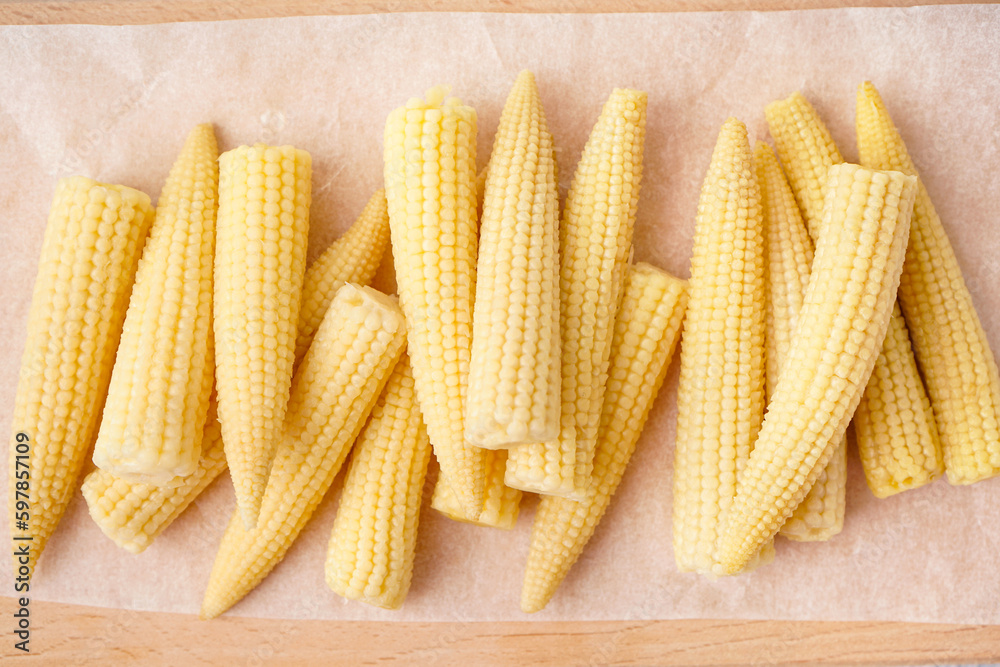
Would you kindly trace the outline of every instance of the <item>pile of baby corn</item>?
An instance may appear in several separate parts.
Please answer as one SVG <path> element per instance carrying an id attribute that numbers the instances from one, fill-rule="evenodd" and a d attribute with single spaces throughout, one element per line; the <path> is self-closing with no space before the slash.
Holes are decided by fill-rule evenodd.
<path id="1" fill-rule="evenodd" d="M 751 151 L 744 125 L 732 118 L 721 129 L 699 200 L 689 282 L 631 258 L 642 167 L 647 95 L 633 90 L 613 90 L 591 132 L 560 210 L 556 154 L 534 78 L 522 71 L 507 99 L 488 163 L 478 172 L 476 111 L 437 88 L 388 114 L 384 138 L 384 190 L 377 191 L 352 227 L 306 269 L 312 158 L 296 147 L 244 146 L 220 155 L 209 124 L 191 131 L 154 209 L 142 192 L 74 176 L 58 183 L 43 246 L 13 420 L 10 509 L 13 538 L 33 540 L 29 573 L 64 512 L 91 444 L 97 469 L 81 485 L 92 517 L 106 535 L 130 552 L 140 553 L 227 467 L 237 499 L 205 592 L 202 617 L 216 617 L 251 592 L 284 556 L 350 459 L 324 566 L 328 587 L 342 596 L 391 609 L 401 606 L 410 586 L 424 481 L 432 451 L 440 469 L 430 506 L 454 519 L 505 529 L 515 525 L 523 490 L 540 494 L 520 602 L 524 612 L 543 609 L 589 540 L 623 477 L 683 329 L 674 474 L 674 551 L 679 570 L 732 575 L 774 558 L 773 537 L 826 541 L 844 524 L 847 428 L 851 420 L 869 487 L 878 498 L 928 483 L 946 470 L 950 482 L 963 485 L 1000 473 L 1000 383 L 995 362 L 942 225 L 878 94 L 867 82 L 858 91 L 857 130 L 861 165 L 846 164 L 813 108 L 799 93 L 766 108 L 777 157 L 764 142 Z M 15 446 L 30 437 L 30 527 L 19 529 Z M 399 297 L 368 288 L 390 242 Z"/>

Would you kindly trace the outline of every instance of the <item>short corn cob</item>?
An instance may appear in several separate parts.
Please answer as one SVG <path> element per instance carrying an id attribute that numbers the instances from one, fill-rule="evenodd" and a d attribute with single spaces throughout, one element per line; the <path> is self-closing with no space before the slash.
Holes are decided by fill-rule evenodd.
<path id="1" fill-rule="evenodd" d="M 767 270 L 766 289 L 766 394 L 768 398 L 774 394 L 782 364 L 786 357 L 808 282 L 813 256 L 813 246 L 790 188 L 770 147 L 758 141 L 755 151 L 755 166 L 762 199 Z M 790 539 L 801 541 L 826 541 L 841 531 L 845 512 L 847 478 L 846 461 L 846 440 L 842 440 L 837 452 L 804 499 L 781 528 L 781 534 Z"/>
<path id="2" fill-rule="evenodd" d="M 482 526 L 504 529 L 514 528 L 518 518 L 522 495 L 522 491 L 506 486 L 504 480 L 508 451 L 496 450 L 486 453 L 486 481 L 483 505 L 476 519 L 467 517 L 463 507 L 458 501 L 447 480 L 443 474 L 439 474 L 434 490 L 430 506 L 454 520 L 471 523 Z"/>
<path id="3" fill-rule="evenodd" d="M 185 479 L 198 468 L 206 417 L 215 373 L 212 334 L 212 283 L 218 184 L 218 150 L 212 125 L 203 123 L 191 131 L 161 193 L 149 237 L 139 263 L 92 459 L 99 468 L 128 481 L 168 486 L 188 483 Z"/>
<path id="4" fill-rule="evenodd" d="M 632 238 L 641 181 L 647 95 L 636 90 L 615 89 L 605 104 L 585 147 L 566 198 L 560 228 L 560 327 L 562 339 L 562 376 L 560 434 L 556 440 L 519 446 L 508 453 L 506 484 L 515 488 L 576 499 L 583 499 L 590 479 L 607 375 L 615 314 L 621 299 L 626 269 L 632 250 Z"/>
<path id="5" fill-rule="evenodd" d="M 874 366 L 888 326 L 904 255 L 917 179 L 897 172 L 879 172 L 844 163 L 829 169 L 826 206 L 809 283 L 787 358 L 753 452 L 740 476 L 738 493 L 724 516 L 716 556 L 725 573 L 738 572 L 762 544 L 770 540 L 806 494 L 837 449 Z"/>
<path id="6" fill-rule="evenodd" d="M 910 458 L 925 462 L 928 453 L 939 449 L 936 426 L 911 348 L 906 324 L 898 309 L 894 309 L 884 344 L 866 389 L 858 405 L 854 419 L 855 435 L 863 461 L 881 460 L 896 470 L 913 468 Z M 766 108 L 769 127 L 814 241 L 821 223 L 822 199 L 827 167 L 844 161 L 824 124 L 807 100 L 798 92 L 787 99 L 773 103 Z M 912 480 L 904 481 L 898 490 L 918 486 L 932 477 L 919 475 Z M 884 478 L 887 472 L 868 465 L 865 476 L 870 480 Z M 871 488 L 879 495 L 882 487 L 869 481 Z M 904 433 L 901 423 L 912 424 Z"/>
<path id="7" fill-rule="evenodd" d="M 432 449 L 416 401 L 412 372 L 405 354 L 391 375 L 366 427 L 355 446 L 329 543 L 325 568 L 327 585 L 337 594 L 384 608 L 395 609 L 401 607 L 410 586 L 424 481 Z"/>
<path id="8" fill-rule="evenodd" d="M 405 346 L 404 321 L 394 300 L 371 289 L 347 284 L 338 291 L 306 356 L 296 374 L 279 445 L 261 507 L 260 518 L 255 528 L 246 531 L 237 509 L 229 523 L 213 567 L 201 611 L 201 618 L 212 618 L 224 612 L 258 585 L 282 558 L 310 518 L 338 472 Z"/>
<path id="9" fill-rule="evenodd" d="M 722 126 L 701 193 L 697 215 L 687 313 L 681 353 L 673 492 L 673 540 L 676 563 L 681 571 L 715 572 L 713 553 L 721 515 L 735 496 L 737 476 L 747 461 L 763 417 L 765 381 L 764 364 L 765 297 L 764 288 L 764 245 L 760 196 L 745 126 L 733 117 Z"/>
<path id="10" fill-rule="evenodd" d="M 304 277 L 300 310 L 296 338 L 295 360 L 296 366 L 304 356 L 337 290 L 346 282 L 362 285 L 371 284 L 389 241 L 389 230 L 387 208 L 384 190 L 380 189 L 373 195 L 360 215 L 348 230 L 328 247 L 307 269 Z"/>
<path id="11" fill-rule="evenodd" d="M 533 75 L 528 70 L 520 73 L 503 110 L 491 157 L 481 222 L 472 346 L 465 414 L 465 433 L 468 443 L 493 449 L 554 439 L 558 436 L 561 406 L 560 397 L 559 269 L 558 258 L 558 195 L 552 142 Z"/>
<path id="12" fill-rule="evenodd" d="M 477 234 L 476 193 L 476 112 L 455 98 L 444 99 L 445 88 L 429 90 L 426 101 L 414 99 L 389 114 L 385 130 L 384 170 L 393 256 L 401 308 L 407 317 L 408 345 L 418 400 L 436 458 L 451 481 L 462 505 L 469 509 L 482 506 L 484 485 L 484 451 L 466 443 L 464 435 L 464 412 L 471 347 L 473 303 L 476 281 Z"/>
<path id="13" fill-rule="evenodd" d="M 230 150 L 221 156 L 214 301 L 214 327 L 216 351 L 218 408 L 227 460 L 235 489 L 240 516 L 248 529 L 255 525 L 289 396 L 304 269 L 311 197 L 311 158 L 307 152 L 288 146 L 279 148 L 258 145 Z"/>
<path id="14" fill-rule="evenodd" d="M 14 550 L 14 573 L 31 577 L 38 558 L 59 521 L 75 489 L 77 477 L 96 430 L 100 406 L 107 389 L 138 260 L 154 213 L 148 195 L 124 186 L 101 184 L 81 176 L 59 180 L 48 219 L 28 321 L 28 330 L 12 420 L 12 433 L 9 451 L 9 508 Z"/>
<path id="15" fill-rule="evenodd" d="M 630 268 L 624 295 L 615 325 L 608 385 L 603 406 L 599 439 L 595 456 L 592 482 L 584 499 L 578 502 L 556 497 L 543 497 L 536 512 L 521 598 L 521 609 L 527 613 L 543 609 L 588 542 L 618 486 L 664 378 L 679 337 L 687 297 L 684 282 L 647 264 L 639 263 Z"/>
<path id="16" fill-rule="evenodd" d="M 1000 382 L 997 365 L 949 240 L 924 185 L 919 179 L 907 256 L 900 282 L 899 297 L 937 422 L 949 483 L 968 484 L 1000 473 Z M 918 176 L 904 143 L 874 86 L 865 82 L 858 90 L 857 111 L 858 147 L 862 163 L 873 168 L 892 169 Z M 906 473 L 930 477 L 936 469 L 934 455 L 925 449 L 923 460 L 913 451 L 913 464 Z"/>
<path id="17" fill-rule="evenodd" d="M 184 479 L 183 485 L 171 488 L 163 488 L 147 484 L 130 482 L 98 469 L 89 474 L 82 485 L 82 492 L 91 516 L 102 532 L 119 546 L 133 553 L 141 553 L 226 469 L 226 463 L 222 442 L 221 429 L 213 402 L 205 424 L 201 455 L 196 471 Z"/>

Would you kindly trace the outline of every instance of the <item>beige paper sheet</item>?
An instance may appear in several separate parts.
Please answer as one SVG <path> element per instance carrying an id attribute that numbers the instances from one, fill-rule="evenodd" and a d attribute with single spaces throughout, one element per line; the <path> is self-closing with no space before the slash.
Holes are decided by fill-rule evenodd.
<path id="1" fill-rule="evenodd" d="M 636 256 L 686 277 L 697 195 L 719 125 L 731 114 L 745 120 L 754 138 L 766 138 L 762 106 L 799 88 L 815 103 L 849 160 L 856 157 L 852 128 L 855 87 L 866 78 L 877 83 L 907 140 L 953 241 L 994 348 L 1000 353 L 1000 103 L 1000 9 L 967 7 L 603 16 L 406 14 L 123 27 L 0 27 L 0 276 L 4 301 L 0 336 L 0 432 L 8 433 L 31 293 L 50 199 L 57 177 L 77 173 L 141 188 L 155 198 L 186 133 L 196 122 L 214 122 L 223 149 L 254 141 L 292 143 L 313 152 L 315 168 L 311 258 L 346 228 L 381 181 L 381 135 L 386 112 L 434 84 L 447 83 L 480 112 L 479 149 L 484 160 L 509 86 L 522 67 L 536 72 L 567 186 L 588 131 L 611 87 L 630 86 L 650 91 L 646 159 L 636 236 Z M 324 586 L 323 560 L 340 486 L 339 480 L 283 563 L 231 613 L 262 617 L 457 621 L 547 619 L 735 618 L 1000 623 L 1000 479 L 955 489 L 942 482 L 880 502 L 868 492 L 853 451 L 846 525 L 843 533 L 828 544 L 796 544 L 779 539 L 777 562 L 744 577 L 715 581 L 675 571 L 671 546 L 671 484 L 677 367 L 673 368 L 615 502 L 585 553 L 545 612 L 529 618 L 517 606 L 534 502 L 528 502 L 515 531 L 500 532 L 454 523 L 428 510 L 423 513 L 413 587 L 402 611 L 385 612 L 339 598 Z M 224 476 L 141 556 L 122 552 L 97 529 L 78 492 L 44 555 L 31 591 L 34 599 L 190 613 L 198 610 L 217 545 L 233 505 L 231 484 Z M 10 558 L 0 558 L 0 581 L 11 582 Z"/>

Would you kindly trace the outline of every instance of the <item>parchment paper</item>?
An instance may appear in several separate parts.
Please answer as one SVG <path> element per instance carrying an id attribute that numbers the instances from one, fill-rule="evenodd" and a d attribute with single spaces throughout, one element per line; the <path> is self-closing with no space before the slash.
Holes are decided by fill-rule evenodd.
<path id="1" fill-rule="evenodd" d="M 579 16 L 406 14 L 121 27 L 9 27 L 0 29 L 0 274 L 4 297 L 0 331 L 0 430 L 7 434 L 45 219 L 57 177 L 78 173 L 135 186 L 156 197 L 187 132 L 196 122 L 214 122 L 223 149 L 254 141 L 289 143 L 312 151 L 315 166 L 310 258 L 345 230 L 381 181 L 382 130 L 387 112 L 434 84 L 445 83 L 480 111 L 480 159 L 485 160 L 505 96 L 520 68 L 536 72 L 566 187 L 590 127 L 613 86 L 632 86 L 650 91 L 644 180 L 636 234 L 636 256 L 686 277 L 698 190 L 720 125 L 728 115 L 743 118 L 755 138 L 767 137 L 762 106 L 799 88 L 813 101 L 848 159 L 857 159 L 852 130 L 855 88 L 864 78 L 876 82 L 905 137 L 950 234 L 994 349 L 1000 352 L 1000 185 L 1000 9 L 962 6 L 942 8 L 815 10 L 802 12 Z M 880 502 L 868 492 L 853 451 L 844 533 L 825 545 L 779 541 L 777 562 L 743 577 L 714 581 L 676 571 L 671 546 L 671 485 L 677 367 L 673 368 L 617 497 L 586 551 L 546 611 L 529 618 L 517 606 L 535 501 L 527 502 L 516 530 L 504 532 L 454 523 L 427 509 L 423 514 L 412 590 L 401 612 L 385 612 L 339 598 L 324 586 L 323 560 L 341 483 L 339 479 L 283 563 L 231 613 L 265 617 L 458 621 L 548 619 L 732 618 L 1000 623 L 1000 478 L 961 489 L 942 482 Z M 42 559 L 31 593 L 37 599 L 147 610 L 196 612 L 234 499 L 227 473 L 142 555 L 120 551 L 92 522 L 78 492 Z M 10 582 L 10 559 L 0 557 L 0 581 Z"/>

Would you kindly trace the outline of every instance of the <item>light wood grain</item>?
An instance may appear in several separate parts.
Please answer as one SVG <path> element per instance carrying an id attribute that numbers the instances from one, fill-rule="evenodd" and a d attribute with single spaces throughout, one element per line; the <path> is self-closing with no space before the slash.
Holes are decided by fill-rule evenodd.
<path id="1" fill-rule="evenodd" d="M 704 11 L 749 9 L 766 11 L 853 6 L 910 6 L 931 4 L 960 4 L 963 0 L 944 0 L 934 3 L 923 0 L 852 0 L 848 2 L 832 0 L 526 0 L 522 2 L 512 0 L 0 0 L 0 24 L 62 24 L 77 23 L 114 25 L 190 21 L 205 21 L 288 16 L 304 16 L 412 11 L 542 12 L 589 13 L 612 12 Z"/>
<path id="2" fill-rule="evenodd" d="M 31 602 L 32 633 L 30 659 L 47 664 L 106 664 L 123 660 L 131 663 L 200 665 L 237 664 L 345 664 L 524 665 L 677 665 L 820 664 L 824 665 L 925 664 L 989 662 L 1000 659 L 1000 627 L 861 622 L 841 623 L 709 620 L 610 622 L 402 623 L 310 621 L 290 621 L 225 617 L 205 622 L 188 615 L 104 609 L 55 603 Z M 13 640 L 5 631 L 4 657 L 14 655 Z M 4 598 L 2 617 L 9 618 L 15 600 Z"/>

